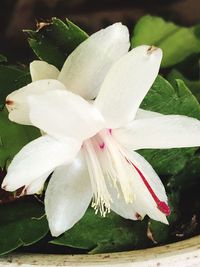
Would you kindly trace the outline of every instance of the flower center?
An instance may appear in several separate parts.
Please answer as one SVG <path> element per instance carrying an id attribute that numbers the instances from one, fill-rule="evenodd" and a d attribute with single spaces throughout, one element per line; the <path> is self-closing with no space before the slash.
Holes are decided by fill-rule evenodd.
<path id="1" fill-rule="evenodd" d="M 148 181 L 140 170 L 129 158 L 128 154 L 115 140 L 112 135 L 112 129 L 106 129 L 108 130 L 103 130 L 93 137 L 85 141 L 83 145 L 83 149 L 88 167 L 90 177 L 93 191 L 93 197 L 92 206 L 97 214 L 99 210 L 101 215 L 105 217 L 106 213 L 110 211 L 111 204 L 113 201 L 110 192 L 111 189 L 113 192 L 112 186 L 116 190 L 118 198 L 122 196 L 127 204 L 129 203 L 133 203 L 136 197 L 134 192 L 137 192 L 137 188 L 133 189 L 136 186 L 134 176 L 138 174 L 151 196 L 155 202 L 159 210 L 166 215 L 170 215 L 170 208 L 165 202 L 160 200 L 150 185 Z M 127 164 L 131 165 L 135 171 L 133 172 L 132 168 L 127 167 Z"/>

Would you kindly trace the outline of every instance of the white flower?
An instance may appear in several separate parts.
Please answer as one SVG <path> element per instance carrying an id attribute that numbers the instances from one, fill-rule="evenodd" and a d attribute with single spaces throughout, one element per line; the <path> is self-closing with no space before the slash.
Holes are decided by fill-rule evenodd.
<path id="1" fill-rule="evenodd" d="M 157 76 L 163 52 L 157 48 L 146 46 L 140 46 L 128 52 L 129 46 L 129 35 L 126 27 L 118 23 L 94 34 L 76 48 L 66 61 L 60 73 L 56 68 L 42 61 L 33 61 L 30 69 L 33 82 L 25 87 L 12 93 L 7 98 L 7 107 L 10 112 L 9 118 L 18 123 L 35 125 L 45 134 L 27 145 L 15 156 L 8 169 L 8 173 L 3 182 L 2 187 L 9 191 L 13 191 L 25 185 L 27 194 L 37 193 L 49 175 L 53 172 L 45 196 L 45 208 L 52 236 L 57 236 L 69 229 L 82 218 L 92 199 L 92 206 L 104 216 L 111 209 L 123 217 L 134 220 L 143 218 L 146 214 L 156 220 L 167 223 L 166 217 L 170 212 L 164 187 L 154 170 L 144 158 L 133 150 L 144 148 L 163 148 L 200 146 L 200 121 L 185 116 L 171 115 L 164 115 L 139 109 L 140 104 Z"/>

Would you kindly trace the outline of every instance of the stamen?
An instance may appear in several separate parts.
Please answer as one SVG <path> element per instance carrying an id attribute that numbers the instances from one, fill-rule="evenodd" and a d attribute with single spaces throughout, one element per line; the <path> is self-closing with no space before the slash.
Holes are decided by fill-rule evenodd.
<path id="1" fill-rule="evenodd" d="M 118 195 L 119 197 L 120 195 L 119 194 L 121 190 L 121 192 L 123 196 L 126 203 L 131 203 L 135 200 L 135 196 L 133 191 L 132 188 L 132 180 L 128 174 L 127 173 L 126 166 L 126 162 L 124 157 L 121 153 L 120 150 L 112 136 L 107 134 L 107 133 L 102 131 L 99 134 L 106 146 L 106 153 L 103 154 L 104 158 L 103 162 L 104 162 L 103 166 L 108 166 L 104 169 L 105 171 L 107 176 L 113 184 L 116 189 L 117 187 Z M 112 131 L 111 129 L 108 129 L 109 132 Z"/>
<path id="2" fill-rule="evenodd" d="M 159 200 L 159 198 L 158 198 L 148 182 L 142 173 L 131 161 L 127 159 L 128 163 L 132 165 L 138 173 L 142 179 L 145 185 L 153 198 L 157 205 L 157 208 L 163 213 L 168 216 L 170 215 L 170 207 L 163 201 Z"/>
<path id="3" fill-rule="evenodd" d="M 95 150 L 93 142 L 90 140 L 88 140 L 84 142 L 84 150 L 86 161 L 87 163 L 90 176 L 93 193 L 92 207 L 94 208 L 96 215 L 99 211 L 101 215 L 101 216 L 105 217 L 108 212 L 109 214 L 110 210 L 110 204 L 112 201 L 112 199 L 108 191 L 105 180 L 100 163 Z"/>

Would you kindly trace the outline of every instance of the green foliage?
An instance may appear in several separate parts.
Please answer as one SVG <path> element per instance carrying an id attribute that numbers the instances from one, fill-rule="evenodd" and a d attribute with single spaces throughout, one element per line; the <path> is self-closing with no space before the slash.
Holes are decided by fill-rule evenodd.
<path id="1" fill-rule="evenodd" d="M 200 119 L 200 106 L 196 98 L 192 94 L 186 86 L 183 81 L 177 79 L 174 87 L 166 80 L 160 76 L 158 76 L 152 87 L 143 101 L 141 107 L 147 110 L 163 113 L 161 114 L 176 114 L 185 115 L 199 119 Z M 161 175 L 167 175 L 176 174 L 180 172 L 184 167 L 189 158 L 194 154 L 197 148 L 180 148 L 178 149 L 156 149 L 140 150 L 140 154 L 142 154 L 151 164 L 157 172 Z"/>
<path id="2" fill-rule="evenodd" d="M 182 73 L 175 69 L 171 69 L 173 70 L 168 74 L 167 79 L 174 87 L 176 84 L 176 80 L 178 79 L 184 81 L 186 85 L 191 91 L 198 100 L 200 103 L 200 80 L 190 80 L 185 77 L 184 76 Z"/>
<path id="3" fill-rule="evenodd" d="M 162 67 L 170 67 L 182 61 L 192 54 L 200 52 L 200 25 L 195 26 L 190 28 L 182 27 L 178 26 L 171 22 L 167 22 L 161 18 L 147 15 L 141 18 L 137 23 L 134 29 L 131 41 L 132 47 L 135 47 L 143 44 L 152 45 L 162 48 L 164 57 L 163 56 Z"/>
<path id="4" fill-rule="evenodd" d="M 177 188 L 180 190 L 187 189 L 185 188 L 199 187 L 200 185 L 200 155 L 198 154 L 196 154 L 189 159 L 185 167 L 178 175 L 174 176 L 171 177 L 169 181 L 169 186 L 172 188 Z"/>
<path id="5" fill-rule="evenodd" d="M 200 119 L 200 105 L 195 97 L 187 87 L 184 82 L 180 80 L 176 80 L 173 87 L 166 79 L 159 75 L 156 79 L 153 85 L 146 96 L 141 105 L 145 109 L 157 112 L 164 114 L 174 114 L 185 115 L 199 119 Z"/>
<path id="6" fill-rule="evenodd" d="M 128 220 L 123 219 L 112 212 L 104 218 L 98 215 L 95 215 L 93 209 L 88 209 L 84 216 L 73 228 L 66 232 L 62 236 L 50 242 L 55 244 L 90 250 L 90 253 L 96 253 L 118 251 L 137 248 L 139 247 L 141 248 L 146 246 L 151 243 L 146 234 L 147 224 L 147 220 L 140 222 L 135 222 Z"/>
<path id="7" fill-rule="evenodd" d="M 60 20 L 56 18 L 53 18 L 51 23 L 47 23 L 42 26 L 41 29 L 35 31 L 29 30 L 24 31 L 29 34 L 30 37 L 28 41 L 30 46 L 38 57 L 40 59 L 52 64 L 58 68 L 61 69 L 68 55 L 82 42 L 89 36 L 78 27 L 67 19 L 65 23 Z"/>
<path id="8" fill-rule="evenodd" d="M 44 207 L 38 201 L 34 200 L 29 201 L 24 199 L 23 201 L 19 201 L 12 203 L 8 204 L 0 205 L 0 255 L 10 252 L 21 246 L 27 246 L 32 244 L 38 241 L 45 236 L 48 232 L 48 226 L 46 218 L 44 215 Z"/>
<path id="9" fill-rule="evenodd" d="M 25 126 L 21 125 L 11 122 L 8 118 L 8 114 L 6 110 L 4 110 L 0 112 L 0 168 L 4 168 L 12 159 L 19 151 L 23 146 L 32 140 L 40 136 L 40 132 L 36 128 L 29 126 Z"/>
<path id="10" fill-rule="evenodd" d="M 148 226 L 148 232 L 147 232 L 149 237 L 155 245 L 156 244 L 162 244 L 168 240 L 170 232 L 170 228 L 169 225 L 164 224 L 160 222 L 152 220 L 150 220 Z"/>

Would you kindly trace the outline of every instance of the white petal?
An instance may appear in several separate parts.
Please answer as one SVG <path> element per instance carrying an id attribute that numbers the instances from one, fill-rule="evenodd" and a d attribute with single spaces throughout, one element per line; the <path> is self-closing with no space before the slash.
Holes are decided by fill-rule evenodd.
<path id="1" fill-rule="evenodd" d="M 112 200 L 111 206 L 111 210 L 113 211 L 122 217 L 126 219 L 134 220 L 138 220 L 137 214 L 139 214 L 137 210 L 135 209 L 138 207 L 135 207 L 134 203 L 126 203 L 122 192 L 119 188 L 120 188 L 120 185 L 117 185 L 118 189 L 117 191 L 116 188 L 112 186 L 108 183 L 108 190 L 111 196 Z M 142 216 L 142 214 L 139 215 Z"/>
<path id="2" fill-rule="evenodd" d="M 29 117 L 29 112 L 28 99 L 27 101 L 28 96 L 33 95 L 39 95 L 47 91 L 50 91 L 58 89 L 61 90 L 65 90 L 65 86 L 63 84 L 56 80 L 39 80 L 41 81 L 37 81 L 33 82 L 22 88 L 13 92 L 7 96 L 6 101 L 6 106 L 9 112 L 9 119 L 20 124 L 28 125 L 32 125 L 31 124 Z"/>
<path id="3" fill-rule="evenodd" d="M 161 49 L 149 47 L 150 46 L 145 46 L 140 46 L 134 49 L 115 63 L 108 73 L 100 89 L 99 95 L 96 97 L 95 103 L 98 108 L 106 119 L 108 124 L 110 128 L 116 128 L 121 126 L 127 123 L 133 119 L 143 99 L 147 93 L 154 81 L 158 73 L 160 64 L 162 57 L 162 53 Z"/>
<path id="4" fill-rule="evenodd" d="M 52 172 L 48 172 L 46 173 L 39 178 L 35 180 L 25 188 L 25 194 L 28 195 L 36 194 L 41 192 L 44 186 L 44 184 L 46 180 L 51 173 Z"/>
<path id="5" fill-rule="evenodd" d="M 92 197 L 92 193 L 90 181 L 86 165 L 83 159 L 79 157 L 74 160 L 73 163 L 67 166 L 64 166 L 57 168 L 52 176 L 46 191 L 45 200 L 45 207 L 51 233 L 54 236 L 58 236 L 72 227 L 75 223 L 81 219 L 85 212 L 88 207 Z"/>
<path id="6" fill-rule="evenodd" d="M 78 46 L 67 59 L 62 69 L 58 79 L 65 84 L 67 88 L 73 92 L 80 95 L 85 98 L 89 100 L 95 98 L 97 94 L 101 84 L 105 76 L 112 64 L 116 61 L 123 55 L 127 53 L 130 45 L 129 40 L 129 35 L 127 27 L 120 23 L 116 23 L 92 35 L 85 41 Z"/>
<path id="7" fill-rule="evenodd" d="M 51 135 L 58 137 L 64 137 L 66 136 L 76 138 L 80 140 L 86 139 L 94 135 L 104 126 L 104 122 L 102 117 L 98 110 L 93 105 L 89 103 L 79 96 L 67 91 L 55 90 L 57 91 L 48 92 L 42 95 L 38 96 L 32 96 L 29 98 L 30 108 L 30 117 L 32 124 L 41 129 L 45 132 Z"/>
<path id="8" fill-rule="evenodd" d="M 14 191 L 21 187 L 25 185 L 26 186 L 30 184 L 35 180 L 39 178 L 48 172 L 53 172 L 54 168 L 65 163 L 68 163 L 72 161 L 80 149 L 81 143 L 71 138 L 65 138 L 65 142 L 58 141 L 50 136 L 43 136 L 31 142 L 21 149 L 21 151 L 16 155 L 11 163 L 8 168 L 8 172 L 2 184 L 2 188 L 8 191 Z"/>
<path id="9" fill-rule="evenodd" d="M 196 119 L 185 116 L 177 115 L 160 115 L 162 116 L 141 119 L 139 120 L 135 120 L 126 128 L 117 129 L 113 131 L 113 136 L 122 144 L 128 148 L 136 149 L 151 148 L 156 148 L 160 149 L 165 148 L 193 147 L 200 146 L 200 121 Z"/>
<path id="10" fill-rule="evenodd" d="M 133 190 L 135 197 L 135 199 L 132 204 L 132 209 L 130 204 L 128 205 L 126 211 L 123 215 L 122 209 L 126 207 L 123 199 L 122 202 L 118 201 L 118 205 L 122 205 L 117 208 L 115 206 L 115 211 L 126 218 L 133 219 L 139 215 L 143 218 L 146 214 L 152 219 L 160 221 L 164 223 L 168 223 L 166 217 L 169 213 L 169 208 L 167 205 L 167 198 L 165 190 L 163 185 L 159 178 L 149 163 L 141 156 L 135 152 L 129 152 L 126 154 L 127 160 L 127 172 L 129 169 L 129 173 L 133 180 Z M 132 211 L 136 211 L 135 215 Z M 130 213 L 128 217 L 129 211 Z"/>
<path id="11" fill-rule="evenodd" d="M 139 108 L 137 111 L 136 115 L 135 116 L 135 120 L 140 119 L 146 119 L 155 117 L 164 116 L 163 114 L 156 112 L 145 110 Z M 131 122 L 130 123 L 131 125 Z"/>
<path id="12" fill-rule="evenodd" d="M 30 63 L 30 72 L 32 80 L 32 81 L 36 81 L 46 79 L 57 79 L 59 74 L 59 70 L 54 66 L 44 61 L 36 60 Z"/>

